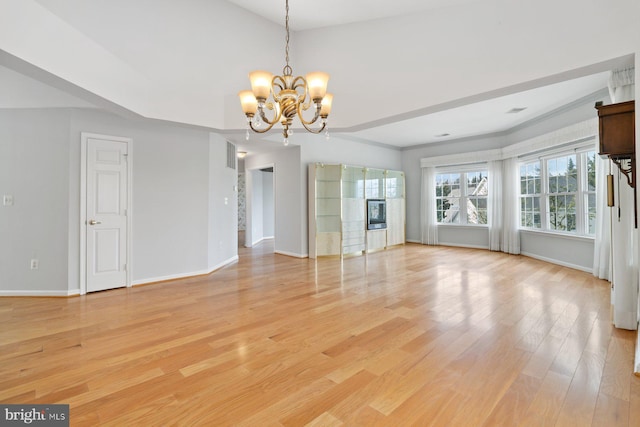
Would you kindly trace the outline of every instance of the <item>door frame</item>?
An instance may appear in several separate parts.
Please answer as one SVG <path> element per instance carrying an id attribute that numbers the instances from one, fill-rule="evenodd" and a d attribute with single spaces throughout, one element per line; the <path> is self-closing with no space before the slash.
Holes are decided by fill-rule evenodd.
<path id="1" fill-rule="evenodd" d="M 132 138 L 107 135 L 84 132 L 81 132 L 81 139 L 80 186 L 80 219 L 79 223 L 80 233 L 80 254 L 79 252 L 80 264 L 80 294 L 84 296 L 87 292 L 87 273 L 86 268 L 87 256 L 87 239 L 86 235 L 87 209 L 87 161 L 88 139 L 100 139 L 127 143 L 127 214 L 126 225 L 127 229 L 126 238 L 126 287 L 132 287 L 132 281 L 131 273 L 132 269 L 132 219 L 133 215 L 132 204 L 132 166 L 133 160 L 132 152 L 133 142 Z"/>
<path id="2" fill-rule="evenodd" d="M 273 168 L 273 197 L 274 219 L 274 228 L 273 239 L 275 252 L 275 244 L 277 237 L 277 228 L 276 224 L 277 212 L 277 202 L 276 183 L 277 177 L 276 173 L 277 169 L 275 163 L 269 163 L 247 169 L 245 166 L 245 218 L 246 222 L 245 233 L 245 243 L 244 247 L 250 248 L 253 247 L 253 233 L 252 229 L 254 220 L 252 212 L 253 182 L 251 175 L 251 172 L 260 171 L 260 169 L 269 168 Z"/>

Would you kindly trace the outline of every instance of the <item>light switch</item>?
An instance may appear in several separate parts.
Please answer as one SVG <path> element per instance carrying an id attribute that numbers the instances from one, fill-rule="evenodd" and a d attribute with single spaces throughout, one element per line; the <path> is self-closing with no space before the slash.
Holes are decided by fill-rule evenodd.
<path id="1" fill-rule="evenodd" d="M 3 198 L 3 205 L 6 206 L 12 206 L 14 202 L 13 196 L 11 195 L 4 195 Z"/>

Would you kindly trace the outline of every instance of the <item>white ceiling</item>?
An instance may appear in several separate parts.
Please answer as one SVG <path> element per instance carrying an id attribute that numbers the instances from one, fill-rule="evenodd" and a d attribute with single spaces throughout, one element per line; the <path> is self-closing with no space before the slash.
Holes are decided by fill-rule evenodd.
<path id="1" fill-rule="evenodd" d="M 400 116 L 392 116 L 380 121 L 361 124 L 353 128 L 333 129 L 329 120 L 331 135 L 340 135 L 362 141 L 380 143 L 401 148 L 473 136 L 490 134 L 507 130 L 606 88 L 608 73 L 600 72 L 547 86 L 543 84 L 526 86 L 536 88 L 493 98 L 479 97 L 481 102 L 459 100 L 448 105 L 434 106 L 427 111 L 413 111 Z M 485 0 L 397 0 L 393 2 L 378 0 L 326 0 L 322 2 L 307 0 L 290 0 L 291 27 L 298 31 L 340 25 L 446 8 L 460 7 Z M 91 99 L 80 99 L 35 81 L 30 84 L 26 78 L 7 69 L 0 68 L 0 92 L 5 94 L 0 103 L 0 108 L 61 107 L 95 107 Z M 242 149 L 252 152 L 261 151 L 282 147 L 282 134 L 274 129 L 266 135 L 252 134 L 248 143 L 243 132 L 236 129 L 222 132 Z M 227 0 L 281 26 L 284 21 L 284 0 Z M 525 108 L 522 112 L 515 114 L 506 114 L 511 108 Z M 340 104 L 340 93 L 335 93 L 335 104 Z M 66 0 L 59 0 L 60 4 L 67 5 Z M 446 133 L 450 135 L 444 137 L 438 136 Z M 295 144 L 295 135 L 290 139 Z"/>
<path id="2" fill-rule="evenodd" d="M 450 140 L 505 131 L 557 109 L 607 87 L 608 73 L 605 72 L 567 81 L 470 104 L 380 126 L 368 128 L 351 134 L 361 139 L 378 142 L 400 147 Z M 526 109 L 516 113 L 509 111 L 522 108 Z"/>
<path id="3" fill-rule="evenodd" d="M 305 30 L 372 20 L 421 12 L 439 8 L 450 7 L 458 5 L 479 2 L 483 0 L 345 0 L 290 0 L 289 5 L 290 26 L 293 31 Z M 285 17 L 285 0 L 227 0 L 230 2 L 280 25 L 284 25 Z"/>
<path id="4" fill-rule="evenodd" d="M 607 87 L 608 72 L 583 77 L 487 100 L 422 114 L 416 113 L 416 117 L 405 119 L 390 119 L 384 124 L 375 123 L 364 125 L 364 129 L 342 133 L 358 140 L 385 144 L 402 148 L 417 145 L 456 139 L 505 131 L 599 91 Z M 387 0 L 327 0 L 320 2 L 313 0 L 290 0 L 290 27 L 295 31 L 300 31 L 372 20 L 479 2 L 484 0 L 396 0 L 392 2 Z M 284 25 L 285 0 L 227 0 L 277 24 Z M 263 135 L 252 134 L 248 142 L 239 136 L 230 137 L 246 150 L 260 150 L 281 142 L 282 138 L 278 132 Z M 506 113 L 514 108 L 526 108 L 518 113 Z M 340 102 L 339 94 L 335 94 L 335 104 Z M 269 146 L 261 147 L 265 142 Z"/>

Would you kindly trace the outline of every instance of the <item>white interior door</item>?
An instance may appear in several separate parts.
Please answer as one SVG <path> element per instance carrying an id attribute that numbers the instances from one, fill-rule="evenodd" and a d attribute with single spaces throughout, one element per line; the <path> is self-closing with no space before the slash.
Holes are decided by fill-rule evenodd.
<path id="1" fill-rule="evenodd" d="M 87 292 L 123 287 L 127 285 L 127 217 L 128 201 L 127 166 L 128 144 L 125 142 L 94 138 L 88 138 L 86 150 L 86 278 Z"/>

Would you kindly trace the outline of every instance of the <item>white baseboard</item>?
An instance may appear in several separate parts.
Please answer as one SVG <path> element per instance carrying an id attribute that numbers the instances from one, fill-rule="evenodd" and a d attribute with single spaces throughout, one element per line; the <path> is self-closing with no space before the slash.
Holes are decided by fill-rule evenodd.
<path id="1" fill-rule="evenodd" d="M 284 251 L 276 250 L 274 252 L 277 254 L 279 254 L 297 258 L 307 258 L 309 257 L 308 253 L 306 254 L 301 254 Z"/>
<path id="2" fill-rule="evenodd" d="M 13 296 L 20 297 L 22 296 L 27 297 L 66 297 L 71 296 L 80 295 L 80 289 L 74 289 L 65 291 L 61 290 L 0 290 L 0 297 L 9 297 Z"/>
<path id="3" fill-rule="evenodd" d="M 438 244 L 439 246 L 456 247 L 465 248 L 476 249 L 489 250 L 488 246 L 475 245 L 459 244 L 455 243 L 439 242 Z"/>
<path id="4" fill-rule="evenodd" d="M 539 256 L 540 255 L 525 252 L 521 252 L 521 256 L 522 255 L 543 261 L 563 266 L 582 271 L 589 273 L 593 272 L 592 268 L 581 266 L 565 262 L 550 258 Z"/>
<path id="5" fill-rule="evenodd" d="M 419 240 L 415 240 L 407 239 L 406 242 L 409 243 L 414 243 L 421 244 L 423 243 Z"/>
<path id="6" fill-rule="evenodd" d="M 638 336 L 636 339 L 636 347 L 634 363 L 634 373 L 636 376 L 640 376 L 640 340 Z"/>
<path id="7" fill-rule="evenodd" d="M 240 258 L 236 255 L 210 268 L 210 269 L 172 275 L 162 276 L 150 278 L 140 279 L 132 281 L 132 286 L 154 283 L 171 280 L 182 279 L 190 277 L 205 275 L 210 274 L 226 265 L 236 261 Z"/>
<path id="8" fill-rule="evenodd" d="M 213 266 L 209 266 L 209 272 L 206 274 L 210 274 L 219 269 L 227 265 L 237 261 L 238 261 L 240 256 L 236 255 L 218 264 Z"/>
<path id="9" fill-rule="evenodd" d="M 271 240 L 275 238 L 272 236 L 269 237 L 263 237 L 252 243 L 251 246 L 244 246 L 247 247 L 252 247 L 261 243 L 266 240 Z"/>

